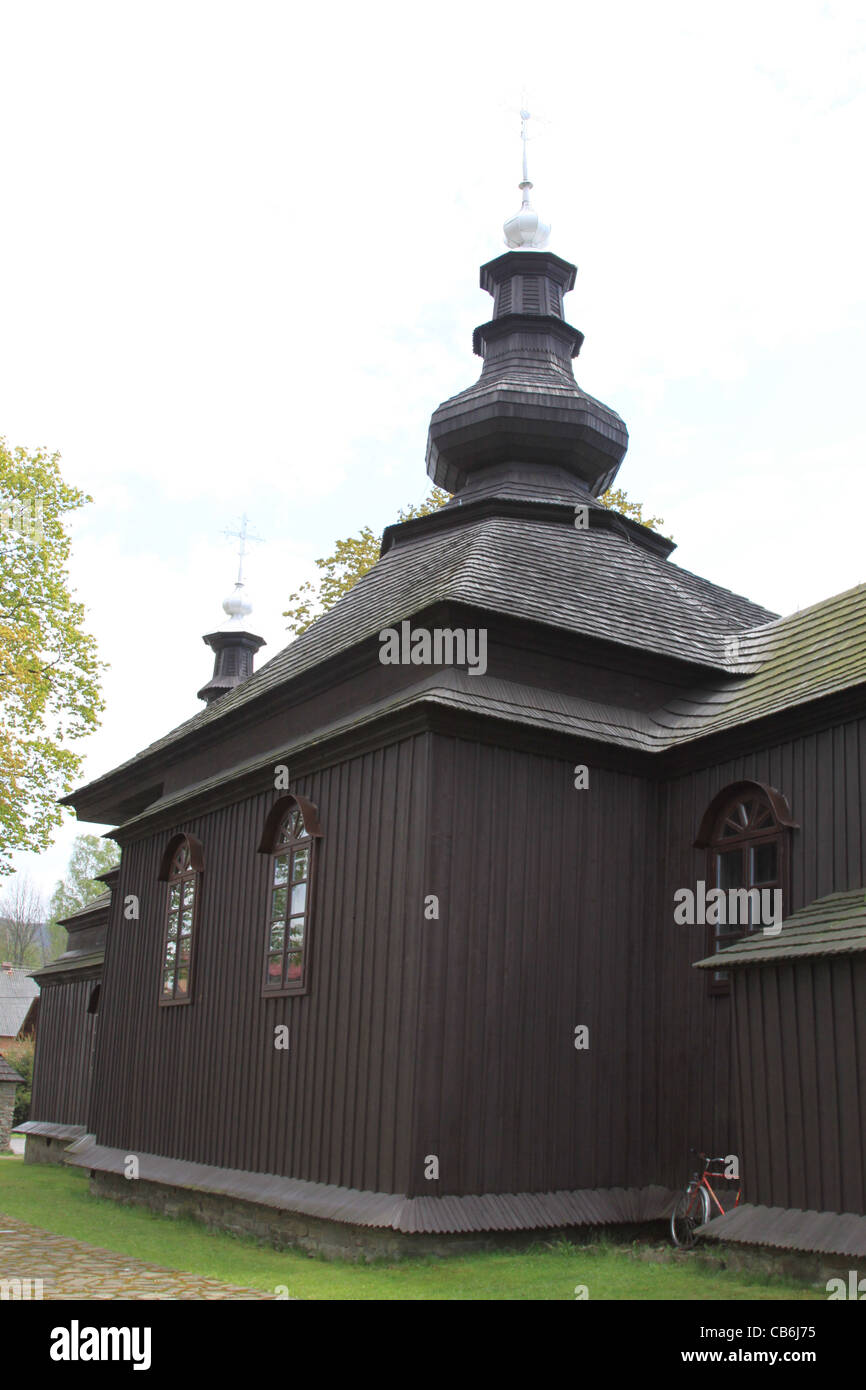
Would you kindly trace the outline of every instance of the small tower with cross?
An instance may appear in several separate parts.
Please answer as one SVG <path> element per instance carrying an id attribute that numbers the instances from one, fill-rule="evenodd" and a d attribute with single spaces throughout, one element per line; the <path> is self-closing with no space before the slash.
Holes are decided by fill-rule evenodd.
<path id="1" fill-rule="evenodd" d="M 238 540 L 238 570 L 233 592 L 221 604 L 227 619 L 220 628 L 204 636 L 203 640 L 215 653 L 214 669 L 211 679 L 198 692 L 198 698 L 209 704 L 252 676 L 255 653 L 265 644 L 263 639 L 248 630 L 246 621 L 253 608 L 245 591 L 243 568 L 249 542 L 258 543 L 262 538 L 255 535 L 249 530 L 248 517 L 244 514 L 238 529 L 223 532 L 227 538 Z"/>

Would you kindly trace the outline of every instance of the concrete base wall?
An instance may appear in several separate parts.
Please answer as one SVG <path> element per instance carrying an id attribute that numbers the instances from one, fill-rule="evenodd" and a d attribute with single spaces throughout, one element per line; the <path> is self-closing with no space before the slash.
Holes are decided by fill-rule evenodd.
<path id="1" fill-rule="evenodd" d="M 861 1256 L 785 1250 L 774 1247 L 750 1247 L 719 1241 L 718 1248 L 726 1268 L 760 1275 L 767 1278 L 775 1276 L 813 1285 L 825 1285 L 831 1278 L 842 1278 L 847 1288 L 851 1272 L 857 1279 L 866 1278 L 866 1260 Z"/>
<path id="2" fill-rule="evenodd" d="M 250 1238 L 277 1248 L 298 1248 L 329 1258 L 360 1262 L 434 1256 L 444 1257 L 500 1248 L 518 1249 L 541 1241 L 598 1239 L 599 1228 L 573 1227 L 568 1229 L 440 1234 L 408 1234 L 388 1228 L 377 1228 L 332 1221 L 189 1188 L 184 1188 L 138 1179 L 128 1180 L 118 1174 L 90 1170 L 90 1189 L 93 1194 L 127 1204 L 135 1204 L 174 1218 L 187 1216 L 211 1228 Z M 647 1233 L 647 1226 L 623 1228 L 607 1226 L 604 1232 L 630 1238 Z"/>
<path id="3" fill-rule="evenodd" d="M 248 1237 L 278 1248 L 296 1247 L 328 1257 L 362 1262 L 377 1259 L 393 1260 L 413 1255 L 460 1253 L 488 1248 L 489 1243 L 483 1234 L 442 1236 L 408 1235 L 388 1229 L 356 1226 L 276 1209 L 239 1199 L 137 1179 L 128 1180 L 120 1175 L 91 1170 L 90 1192 L 127 1204 L 143 1205 L 153 1211 L 173 1217 L 189 1217 L 209 1227 Z"/>
<path id="4" fill-rule="evenodd" d="M 65 1160 L 66 1141 L 31 1134 L 27 1134 L 26 1138 L 24 1158 L 25 1163 L 46 1164 L 62 1164 Z"/>

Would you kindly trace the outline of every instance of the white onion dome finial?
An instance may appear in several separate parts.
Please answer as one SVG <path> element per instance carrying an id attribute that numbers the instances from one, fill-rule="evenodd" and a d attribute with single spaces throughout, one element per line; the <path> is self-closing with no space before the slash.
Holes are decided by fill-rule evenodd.
<path id="1" fill-rule="evenodd" d="M 222 607 L 228 619 L 222 630 L 227 628 L 236 630 L 244 628 L 244 621 L 252 611 L 253 606 L 245 590 L 243 570 L 247 542 L 259 542 L 262 538 L 250 533 L 248 518 L 244 513 L 238 530 L 228 530 L 223 533 L 227 538 L 235 538 L 239 541 L 237 577 L 233 592 L 223 600 Z"/>
<path id="2" fill-rule="evenodd" d="M 523 199 L 520 211 L 504 223 L 505 242 L 510 249 L 523 250 L 541 250 L 547 248 L 551 230 L 550 224 L 544 223 L 537 212 L 531 205 L 528 194 L 533 185 L 528 182 L 520 184 Z"/>
<path id="3" fill-rule="evenodd" d="M 222 603 L 222 607 L 232 625 L 241 625 L 243 621 L 252 611 L 252 605 L 245 593 L 245 586 L 241 583 L 237 583 L 232 594 L 226 597 Z"/>
<path id="4" fill-rule="evenodd" d="M 523 146 L 523 178 L 519 185 L 522 198 L 520 211 L 504 223 L 505 244 L 512 250 L 541 250 L 547 247 L 551 231 L 551 224 L 543 222 L 531 204 L 529 194 L 534 185 L 528 180 L 527 159 L 527 125 L 530 118 L 530 112 L 521 109 L 521 135 Z"/>

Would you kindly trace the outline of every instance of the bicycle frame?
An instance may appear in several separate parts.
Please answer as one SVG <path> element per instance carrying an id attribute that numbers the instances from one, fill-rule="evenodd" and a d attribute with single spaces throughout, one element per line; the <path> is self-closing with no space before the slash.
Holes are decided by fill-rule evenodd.
<path id="1" fill-rule="evenodd" d="M 696 1173 L 697 1185 L 705 1188 L 720 1214 L 725 1215 L 725 1209 L 708 1178 L 725 1178 L 726 1174 L 711 1171 L 710 1166 L 706 1166 L 698 1179 Z M 736 1198 L 731 1209 L 735 1209 L 739 1204 L 741 1192 L 738 1185 Z"/>
<path id="2" fill-rule="evenodd" d="M 723 1158 L 714 1158 L 702 1153 L 698 1155 L 702 1166 L 693 1173 L 671 1214 L 671 1234 L 675 1245 L 688 1249 L 692 1248 L 697 1238 L 695 1232 L 698 1226 L 704 1224 L 718 1214 L 725 1215 L 725 1208 L 713 1185 L 713 1180 L 720 1180 L 727 1184 L 730 1180 L 726 1170 L 727 1160 Z M 738 1183 L 734 1204 L 727 1209 L 732 1210 L 740 1203 L 741 1189 Z"/>

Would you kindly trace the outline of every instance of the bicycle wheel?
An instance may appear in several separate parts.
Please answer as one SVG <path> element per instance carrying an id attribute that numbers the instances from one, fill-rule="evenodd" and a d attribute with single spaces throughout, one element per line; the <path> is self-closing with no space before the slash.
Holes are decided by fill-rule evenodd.
<path id="1" fill-rule="evenodd" d="M 685 1191 L 678 1200 L 671 1217 L 671 1234 L 673 1242 L 677 1247 L 687 1249 L 693 1247 L 697 1242 L 696 1228 L 709 1220 L 709 1199 L 705 1188 L 696 1182 L 690 1182 Z"/>

